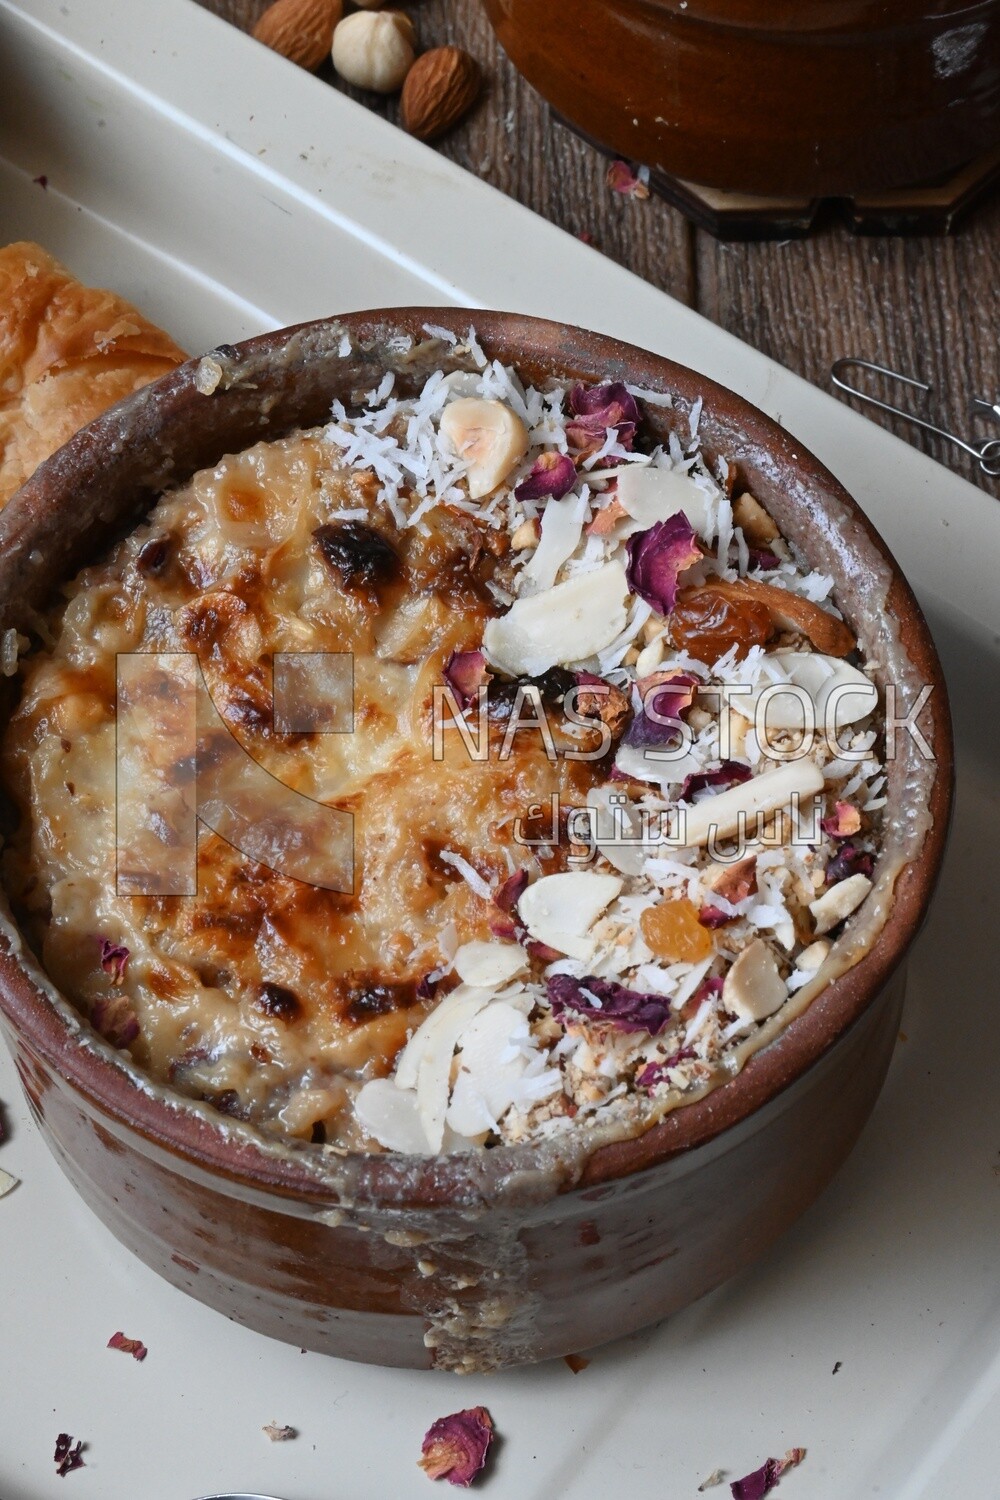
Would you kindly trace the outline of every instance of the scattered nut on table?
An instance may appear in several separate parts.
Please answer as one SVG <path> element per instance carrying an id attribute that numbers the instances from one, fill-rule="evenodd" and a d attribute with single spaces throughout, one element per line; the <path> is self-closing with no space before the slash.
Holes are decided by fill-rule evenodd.
<path id="1" fill-rule="evenodd" d="M 400 12 L 361 10 L 340 21 L 333 34 L 332 57 L 334 68 L 344 80 L 358 87 L 386 94 L 394 92 L 401 87 L 415 60 L 412 21 Z"/>
<path id="2" fill-rule="evenodd" d="M 454 46 L 442 46 L 423 53 L 416 61 L 406 77 L 401 98 L 402 123 L 409 133 L 425 141 L 436 139 L 452 128 L 466 113 L 475 101 L 480 91 L 481 75 L 478 63 L 466 51 Z"/>
<path id="3" fill-rule="evenodd" d="M 341 20 L 343 12 L 343 0 L 276 0 L 261 16 L 253 29 L 253 37 L 291 61 L 311 71 L 318 69 L 330 53 L 335 28 Z"/>

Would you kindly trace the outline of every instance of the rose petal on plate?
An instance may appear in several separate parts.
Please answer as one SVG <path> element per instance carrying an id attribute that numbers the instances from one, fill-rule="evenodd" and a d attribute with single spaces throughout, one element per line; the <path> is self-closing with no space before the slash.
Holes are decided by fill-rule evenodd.
<path id="1" fill-rule="evenodd" d="M 440 1418 L 428 1429 L 422 1444 L 422 1456 L 418 1462 L 431 1479 L 445 1479 L 454 1485 L 468 1487 L 484 1467 L 494 1434 L 494 1425 L 488 1409 L 482 1407 L 474 1407 Z"/>
<path id="2" fill-rule="evenodd" d="M 108 1341 L 107 1348 L 117 1350 L 130 1355 L 138 1362 L 144 1361 L 148 1353 L 148 1349 L 141 1340 L 130 1338 L 120 1331 L 116 1331 Z"/>

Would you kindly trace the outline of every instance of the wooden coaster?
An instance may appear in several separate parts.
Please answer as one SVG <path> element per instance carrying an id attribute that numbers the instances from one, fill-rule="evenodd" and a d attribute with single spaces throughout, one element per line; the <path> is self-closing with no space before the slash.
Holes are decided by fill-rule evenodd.
<path id="1" fill-rule="evenodd" d="M 944 235 L 954 232 L 962 218 L 995 187 L 1000 177 L 1000 148 L 935 181 L 906 188 L 838 198 L 791 199 L 769 198 L 722 192 L 651 170 L 649 186 L 696 223 L 719 239 L 740 240 L 782 239 L 805 236 L 820 222 L 841 219 L 853 233 L 865 235 Z"/>

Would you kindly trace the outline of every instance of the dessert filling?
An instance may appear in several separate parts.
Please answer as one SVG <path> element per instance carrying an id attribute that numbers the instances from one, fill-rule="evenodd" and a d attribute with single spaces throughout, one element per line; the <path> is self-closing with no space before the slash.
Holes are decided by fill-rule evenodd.
<path id="1" fill-rule="evenodd" d="M 46 640 L 21 661 L 21 698 L 3 743 L 3 775 L 21 818 L 4 851 L 4 881 L 49 974 L 109 1043 L 126 1051 L 156 1081 L 282 1138 L 357 1150 L 436 1153 L 542 1140 L 608 1123 L 640 1102 L 646 1123 L 730 1077 L 796 1010 L 795 993 L 818 978 L 844 926 L 870 893 L 885 804 L 878 692 L 824 576 L 787 540 L 726 459 L 701 454 L 698 408 L 660 444 L 646 418 L 672 398 L 619 383 L 535 387 L 444 330 L 427 331 L 469 368 L 431 374 L 416 395 L 397 395 L 392 373 L 353 410 L 335 402 L 329 424 L 229 456 L 161 499 L 144 524 L 76 578 L 45 622 Z"/>

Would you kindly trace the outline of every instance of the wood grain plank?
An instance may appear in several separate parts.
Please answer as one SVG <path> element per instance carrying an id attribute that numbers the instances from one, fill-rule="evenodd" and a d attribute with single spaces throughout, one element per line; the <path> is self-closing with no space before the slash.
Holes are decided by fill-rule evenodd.
<path id="1" fill-rule="evenodd" d="M 868 388 L 967 438 L 1000 437 L 1000 421 L 972 417 L 969 403 L 976 394 L 996 401 L 1000 391 L 1000 200 L 983 206 L 956 236 L 945 238 L 856 238 L 838 227 L 825 230 L 807 240 L 778 245 L 725 245 L 701 236 L 697 248 L 697 305 L 707 316 L 816 384 L 829 389 L 829 367 L 839 356 L 858 355 L 930 382 L 936 389 L 928 399 L 871 379 Z M 867 413 L 984 488 L 1000 494 L 999 482 L 985 477 L 974 460 L 951 445 L 865 407 Z"/>
<path id="2" fill-rule="evenodd" d="M 446 156 L 571 233 L 586 236 L 602 252 L 823 388 L 829 388 L 829 367 L 839 355 L 858 354 L 934 382 L 936 395 L 918 409 L 952 430 L 981 438 L 1000 433 L 1000 425 L 968 415 L 972 395 L 1000 396 L 1000 200 L 978 211 L 959 235 L 946 239 L 858 238 L 834 225 L 808 239 L 781 244 L 725 244 L 690 228 L 679 214 L 661 202 L 625 200 L 606 189 L 604 157 L 550 117 L 546 105 L 509 64 L 478 6 L 467 0 L 417 0 L 407 7 L 416 22 L 421 48 L 451 42 L 465 47 L 479 60 L 488 84 L 478 108 L 437 147 Z M 952 446 L 898 425 L 894 429 L 969 478 L 1000 495 L 1000 483 L 984 477 L 974 462 Z M 269 0 L 197 0 L 207 8 L 248 30 Z M 390 119 L 398 118 L 398 104 L 346 88 L 327 67 L 320 76 Z"/>

